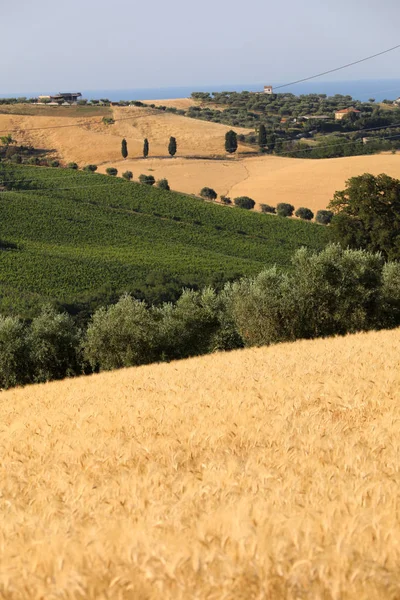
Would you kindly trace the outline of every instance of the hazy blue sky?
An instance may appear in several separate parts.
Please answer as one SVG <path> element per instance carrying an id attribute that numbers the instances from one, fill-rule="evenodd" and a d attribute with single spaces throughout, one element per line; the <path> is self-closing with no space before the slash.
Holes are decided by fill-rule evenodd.
<path id="1" fill-rule="evenodd" d="M 274 0 L 61 0 L 20 0 L 16 2 L 0 0 L 0 20 L 2 32 L 2 48 L 0 54 L 0 93 L 15 92 L 54 92 L 72 89 L 102 89 L 179 86 L 234 83 L 285 82 L 335 67 L 400 43 L 400 0 L 383 0 L 371 3 L 363 0 L 288 0 L 281 2 Z M 400 49 L 392 53 L 330 76 L 331 79 L 400 78 Z"/>

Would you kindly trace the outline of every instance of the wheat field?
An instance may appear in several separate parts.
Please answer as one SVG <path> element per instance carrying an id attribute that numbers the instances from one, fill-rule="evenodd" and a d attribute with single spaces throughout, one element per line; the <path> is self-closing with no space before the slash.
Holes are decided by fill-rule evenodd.
<path id="1" fill-rule="evenodd" d="M 333 197 L 335 191 L 344 189 L 347 181 L 350 177 L 361 175 L 367 172 L 376 175 L 384 173 L 396 178 L 400 178 L 400 152 L 395 155 L 387 154 L 316 160 L 288 158 L 275 156 L 228 158 L 224 160 L 195 160 L 182 158 L 178 156 L 173 159 L 119 160 L 102 165 L 98 171 L 105 173 L 105 169 L 110 166 L 118 167 L 121 175 L 124 170 L 131 170 L 136 179 L 141 173 L 152 174 L 156 179 L 167 178 L 172 189 L 191 194 L 198 194 L 204 186 L 212 187 L 219 195 L 223 194 L 233 198 L 244 194 L 256 200 L 256 210 L 261 202 L 275 206 L 281 202 L 291 203 L 297 208 L 303 206 L 315 211 L 326 208 Z"/>
<path id="2" fill-rule="evenodd" d="M 357 600 L 394 599 L 400 598 L 400 519 L 399 496 L 400 434 L 400 330 L 396 330 L 217 354 L 185 361 L 141 367 L 1 393 L 0 597 L 7 600 L 94 599 L 98 600 L 279 599 Z"/>

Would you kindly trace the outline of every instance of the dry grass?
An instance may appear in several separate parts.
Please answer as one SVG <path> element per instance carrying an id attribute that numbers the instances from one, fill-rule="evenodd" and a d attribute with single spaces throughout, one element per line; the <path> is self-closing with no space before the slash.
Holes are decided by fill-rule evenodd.
<path id="1" fill-rule="evenodd" d="M 8 600 L 71 599 L 122 600 L 253 599 L 394 600 L 400 597 L 400 529 L 398 504 L 400 444 L 400 330 L 213 355 L 178 363 L 155 365 L 6 392 L 1 395 L 1 490 L 0 597 Z"/>
<path id="2" fill-rule="evenodd" d="M 143 102 L 147 104 L 153 104 L 157 106 L 161 106 L 174 107 L 180 109 L 186 110 L 192 106 L 198 105 L 197 102 L 190 98 L 180 98 L 178 99 L 162 99 L 144 100 Z"/>
<path id="3" fill-rule="evenodd" d="M 116 124 L 109 126 L 102 123 L 102 115 L 98 117 L 53 116 L 52 107 L 44 107 L 47 116 L 0 114 L 0 130 L 6 132 L 16 130 L 13 136 L 19 143 L 30 144 L 38 148 L 54 149 L 60 158 L 66 162 L 75 161 L 80 165 L 108 163 L 121 159 L 121 141 L 124 136 L 127 140 L 130 156 L 142 156 L 144 138 L 149 138 L 151 154 L 158 156 L 168 156 L 168 144 L 170 136 L 176 136 L 178 144 L 179 156 L 204 156 L 224 154 L 225 133 L 231 128 L 224 125 L 197 120 L 152 109 L 131 107 L 116 107 L 112 109 Z M 238 133 L 248 133 L 249 130 L 239 128 Z"/>

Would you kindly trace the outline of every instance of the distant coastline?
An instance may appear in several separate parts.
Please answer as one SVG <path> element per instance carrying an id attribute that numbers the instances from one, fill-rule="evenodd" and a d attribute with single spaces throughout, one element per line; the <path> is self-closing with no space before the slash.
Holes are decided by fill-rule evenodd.
<path id="1" fill-rule="evenodd" d="M 381 102 L 384 98 L 395 99 L 400 97 L 400 79 L 373 79 L 369 80 L 319 81 L 308 82 L 281 89 L 279 92 L 287 92 L 297 95 L 315 93 L 327 94 L 329 96 L 336 94 L 351 95 L 355 100 L 368 101 L 369 97 Z M 158 100 L 174 98 L 185 98 L 195 91 L 206 91 L 210 92 L 217 91 L 261 91 L 264 84 L 281 85 L 267 80 L 262 83 L 250 84 L 235 84 L 176 86 L 155 88 L 135 88 L 119 90 L 102 89 L 94 90 L 79 89 L 84 98 L 91 99 L 107 98 L 112 101 L 125 100 Z M 24 96 L 31 97 L 41 94 L 60 92 L 55 88 L 50 90 L 45 89 L 30 93 L 1 93 L 0 97 L 19 97 Z"/>

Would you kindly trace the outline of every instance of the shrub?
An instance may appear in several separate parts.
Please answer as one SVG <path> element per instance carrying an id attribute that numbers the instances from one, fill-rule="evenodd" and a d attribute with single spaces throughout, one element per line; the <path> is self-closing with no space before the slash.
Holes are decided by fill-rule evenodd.
<path id="1" fill-rule="evenodd" d="M 157 341 L 157 324 L 152 314 L 146 307 L 145 303 L 137 300 L 126 294 L 116 304 L 106 308 L 101 308 L 95 312 L 88 327 L 84 344 L 84 356 L 93 369 L 108 370 L 148 363 L 155 359 L 155 345 Z"/>
<path id="2" fill-rule="evenodd" d="M 69 162 L 71 163 L 68 163 L 67 167 L 68 169 L 77 170 L 78 168 L 78 164 L 74 162 Z"/>
<path id="3" fill-rule="evenodd" d="M 116 176 L 118 174 L 118 170 L 117 169 L 113 167 L 110 167 L 106 169 L 106 171 L 107 175 L 112 176 Z"/>
<path id="4" fill-rule="evenodd" d="M 93 172 L 97 171 L 97 165 L 96 165 L 91 164 L 84 167 L 83 170 L 87 172 Z"/>
<path id="5" fill-rule="evenodd" d="M 376 328 L 380 323 L 382 327 L 381 303 L 383 261 L 381 255 L 357 250 L 343 250 L 337 245 L 331 245 L 318 254 L 303 248 L 296 253 L 292 261 L 293 269 L 289 274 L 274 268 L 265 270 L 253 279 L 245 279 L 232 285 L 232 309 L 237 328 L 247 345 L 262 345 L 304 338 L 308 339 Z M 400 274 L 395 273 L 389 280 L 396 291 L 400 278 Z M 388 291 L 388 296 L 394 296 L 393 291 Z"/>
<path id="6" fill-rule="evenodd" d="M 246 196 L 242 196 L 234 199 L 234 204 L 240 208 L 246 209 L 250 210 L 254 208 L 255 204 L 254 200 Z"/>
<path id="7" fill-rule="evenodd" d="M 301 207 L 296 210 L 295 215 L 297 217 L 303 220 L 307 220 L 310 221 L 314 218 L 314 214 L 309 208 Z"/>
<path id="8" fill-rule="evenodd" d="M 328 210 L 318 210 L 316 214 L 315 221 L 320 224 L 327 225 L 331 223 L 333 216 L 333 212 Z"/>
<path id="9" fill-rule="evenodd" d="M 163 178 L 163 179 L 158 180 L 156 185 L 157 185 L 158 188 L 168 191 L 170 190 L 170 187 L 167 179 Z"/>
<path id="10" fill-rule="evenodd" d="M 26 328 L 20 320 L 14 317 L 6 317 L 0 316 L 0 387 L 4 389 L 18 385 L 22 385 L 30 382 L 30 373 L 29 360 L 30 356 L 29 349 L 29 345 L 26 333 Z"/>
<path id="11" fill-rule="evenodd" d="M 217 198 L 217 194 L 214 189 L 207 187 L 203 187 L 201 191 L 200 192 L 200 196 L 203 198 L 211 200 L 215 200 Z"/>
<path id="12" fill-rule="evenodd" d="M 290 204 L 286 203 L 279 203 L 277 206 L 277 212 L 278 216 L 285 217 L 291 217 L 293 214 L 294 210 L 294 206 Z"/>
<path id="13" fill-rule="evenodd" d="M 33 380 L 38 383 L 67 377 L 79 373 L 79 356 L 80 338 L 71 317 L 65 313 L 61 314 L 56 312 L 52 307 L 48 306 L 43 308 L 39 316 L 33 319 L 28 335 L 33 373 Z"/>
<path id="14" fill-rule="evenodd" d="M 260 204 L 261 210 L 261 212 L 265 213 L 276 214 L 276 208 L 270 205 L 266 204 Z"/>
<path id="15" fill-rule="evenodd" d="M 154 176 L 150 175 L 141 174 L 139 177 L 139 179 L 140 183 L 152 186 L 153 185 L 155 184 L 155 180 Z"/>
<path id="16" fill-rule="evenodd" d="M 129 181 L 132 180 L 133 176 L 133 173 L 129 170 L 122 173 L 122 177 L 127 180 Z"/>
<path id="17" fill-rule="evenodd" d="M 57 160 L 53 160 L 50 162 L 50 166 L 56 168 L 60 166 L 60 162 Z"/>
<path id="18" fill-rule="evenodd" d="M 112 125 L 116 122 L 115 121 L 113 118 L 107 117 L 103 117 L 102 122 L 106 125 Z"/>
<path id="19" fill-rule="evenodd" d="M 228 205 L 232 204 L 232 200 L 228 197 L 224 195 L 221 195 L 220 198 L 222 203 L 226 205 Z"/>

